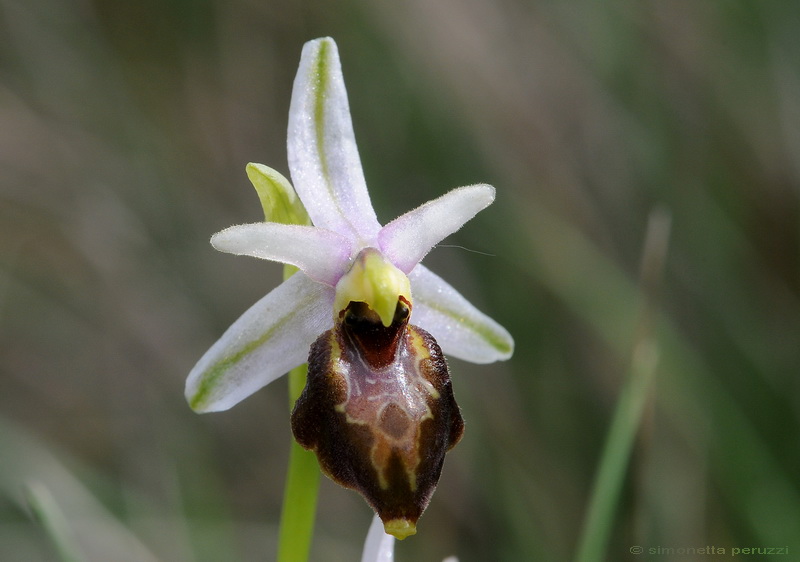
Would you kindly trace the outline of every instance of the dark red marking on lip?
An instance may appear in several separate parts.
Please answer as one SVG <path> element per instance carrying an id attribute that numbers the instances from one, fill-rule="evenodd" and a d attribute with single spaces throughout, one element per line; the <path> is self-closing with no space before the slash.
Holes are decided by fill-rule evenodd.
<path id="1" fill-rule="evenodd" d="M 385 367 L 395 359 L 400 338 L 408 326 L 408 319 L 410 312 L 410 307 L 406 298 L 400 297 L 392 324 L 387 327 L 383 326 L 377 314 L 371 310 L 367 304 L 362 302 L 352 302 L 342 313 L 343 318 L 342 329 L 344 333 L 358 349 L 359 353 L 371 368 L 378 369 Z"/>

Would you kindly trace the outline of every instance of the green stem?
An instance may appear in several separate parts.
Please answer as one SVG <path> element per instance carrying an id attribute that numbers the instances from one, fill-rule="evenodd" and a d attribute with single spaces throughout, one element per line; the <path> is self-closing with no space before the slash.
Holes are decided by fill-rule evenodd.
<path id="1" fill-rule="evenodd" d="M 305 450 L 292 439 L 279 535 L 278 562 L 307 562 L 312 540 L 320 473 L 316 457 L 313 452 Z M 307 366 L 303 365 L 292 370 L 289 374 L 289 384 L 290 404 L 293 405 L 305 385 Z"/>
<path id="2" fill-rule="evenodd" d="M 307 562 L 312 540 L 320 476 L 320 472 L 317 460 L 313 452 L 304 449 L 292 439 L 280 526 L 277 562 Z M 303 364 L 289 372 L 289 406 L 291 410 L 306 384 L 307 365 Z M 298 271 L 294 266 L 285 265 L 284 270 L 284 280 Z"/>

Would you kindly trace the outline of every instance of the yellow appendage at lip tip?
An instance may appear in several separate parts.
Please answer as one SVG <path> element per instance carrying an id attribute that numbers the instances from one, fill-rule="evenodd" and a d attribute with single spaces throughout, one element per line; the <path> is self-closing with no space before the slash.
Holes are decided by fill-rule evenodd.
<path id="1" fill-rule="evenodd" d="M 386 533 L 393 536 L 399 540 L 403 540 L 409 536 L 416 534 L 416 524 L 405 519 L 394 519 L 384 523 L 384 529 Z"/>
<path id="2" fill-rule="evenodd" d="M 411 304 L 411 288 L 409 279 L 405 274 L 390 262 L 376 248 L 365 248 L 356 258 L 352 267 L 337 283 L 334 309 L 336 314 L 343 310 L 352 302 L 364 302 L 379 316 L 383 325 L 389 327 L 392 323 L 400 295 Z"/>

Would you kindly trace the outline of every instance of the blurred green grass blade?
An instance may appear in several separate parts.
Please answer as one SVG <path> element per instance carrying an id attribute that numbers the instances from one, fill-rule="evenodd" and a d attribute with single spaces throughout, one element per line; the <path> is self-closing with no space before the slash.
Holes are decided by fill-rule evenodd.
<path id="1" fill-rule="evenodd" d="M 78 545 L 73 530 L 70 526 L 65 515 L 61 509 L 49 488 L 40 482 L 29 482 L 25 487 L 25 492 L 28 504 L 34 517 L 42 526 L 58 552 L 61 560 L 65 562 L 83 562 L 85 558 Z"/>
<path id="2" fill-rule="evenodd" d="M 603 451 L 576 557 L 577 562 L 593 562 L 603 560 L 615 518 L 618 503 L 634 443 L 649 396 L 659 359 L 658 343 L 654 335 L 654 319 L 656 315 L 656 303 L 667 253 L 671 218 L 666 211 L 657 209 L 650 214 L 642 255 L 640 277 L 640 289 L 643 296 L 628 374 L 621 392 Z"/>
<path id="3" fill-rule="evenodd" d="M 654 342 L 644 341 L 638 345 L 633 358 L 630 373 L 621 394 L 610 428 L 598 470 L 579 548 L 576 557 L 577 562 L 596 562 L 604 559 L 609 537 L 614 524 L 616 508 L 627 470 L 632 449 L 652 383 L 658 362 L 658 352 Z"/>
<path id="4" fill-rule="evenodd" d="M 658 404 L 685 441 L 701 455 L 708 454 L 710 474 L 706 477 L 716 484 L 715 490 L 746 525 L 746 535 L 763 544 L 787 544 L 800 549 L 800 538 L 796 532 L 800 525 L 800 493 L 795 476 L 779 461 L 779 452 L 770 447 L 765 435 L 758 430 L 759 412 L 753 411 L 732 392 L 725 378 L 727 373 L 717 372 L 702 348 L 690 340 L 670 316 L 663 316 L 653 323 L 658 345 L 661 386 Z M 558 219 L 556 215 L 531 207 L 525 207 L 534 259 L 520 260 L 531 274 L 551 290 L 602 337 L 610 348 L 623 355 L 630 349 L 630 334 L 635 332 L 641 293 L 635 284 L 595 244 L 576 228 Z M 559 240 L 559 246 L 549 244 L 548 240 Z"/>
<path id="5" fill-rule="evenodd" d="M 89 559 L 140 562 L 156 562 L 157 558 L 149 550 L 134 534 L 117 520 L 71 472 L 62 464 L 50 450 L 12 422 L 0 417 L 0 449 L 3 461 L 0 465 L 0 493 L 23 507 L 30 504 L 29 497 L 23 495 L 27 482 L 40 482 L 59 498 L 60 509 L 68 515 L 76 536 Z"/>

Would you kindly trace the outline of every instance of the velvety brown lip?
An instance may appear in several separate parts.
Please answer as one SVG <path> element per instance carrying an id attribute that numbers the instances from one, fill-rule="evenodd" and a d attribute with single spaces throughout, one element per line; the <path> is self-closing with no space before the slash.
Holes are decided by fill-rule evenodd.
<path id="1" fill-rule="evenodd" d="M 323 472 L 339 484 L 359 491 L 383 520 L 386 530 L 399 538 L 413 534 L 418 519 L 427 506 L 438 482 L 446 452 L 459 441 L 463 432 L 463 421 L 453 395 L 448 368 L 439 346 L 430 334 L 408 322 L 410 305 L 400 301 L 392 325 L 385 327 L 365 303 L 350 303 L 332 329 L 321 335 L 311 347 L 307 384 L 292 413 L 292 428 L 296 439 L 303 447 L 315 451 Z"/>

